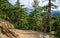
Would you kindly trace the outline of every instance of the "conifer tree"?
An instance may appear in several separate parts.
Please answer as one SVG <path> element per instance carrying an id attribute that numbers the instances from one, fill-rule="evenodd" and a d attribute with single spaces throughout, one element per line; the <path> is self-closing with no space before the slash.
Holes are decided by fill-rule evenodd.
<path id="1" fill-rule="evenodd" d="M 31 13 L 30 11 L 29 20 L 30 24 L 29 22 L 30 28 L 30 29 L 39 31 L 40 30 L 41 30 L 40 26 L 42 25 L 42 19 L 41 12 L 39 11 L 41 11 L 38 0 L 34 0 L 34 2 L 32 6 L 33 6 L 34 9 Z"/>
<path id="2" fill-rule="evenodd" d="M 49 1 L 48 5 L 43 7 L 44 8 L 46 8 L 44 10 L 46 11 L 43 18 L 43 24 L 45 31 L 43 32 L 49 33 L 51 30 L 51 19 L 52 21 L 51 16 L 51 7 L 54 6 L 52 7 L 57 8 L 57 6 L 50 2 L 54 0 L 49 0 Z"/>
<path id="3" fill-rule="evenodd" d="M 17 24 L 16 28 L 21 29 L 28 29 L 27 26 L 27 22 L 28 24 L 27 20 L 27 16 L 28 14 L 26 9 L 22 7 L 25 5 L 21 5 L 19 1 L 20 0 L 17 0 L 16 4 L 15 5 L 15 12 L 14 16 L 15 14 L 16 24 Z"/>

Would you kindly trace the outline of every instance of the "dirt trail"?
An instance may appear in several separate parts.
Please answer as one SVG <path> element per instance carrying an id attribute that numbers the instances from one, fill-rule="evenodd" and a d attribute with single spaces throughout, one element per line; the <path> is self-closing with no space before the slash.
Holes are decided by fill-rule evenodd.
<path id="1" fill-rule="evenodd" d="M 15 32 L 17 35 L 18 33 L 17 37 L 13 37 L 12 35 L 9 37 L 3 34 L 0 34 L 0 38 L 45 38 L 43 37 L 48 38 L 57 38 L 52 35 L 45 34 L 34 31 L 28 30 L 22 30 L 12 29 L 14 33 Z"/>

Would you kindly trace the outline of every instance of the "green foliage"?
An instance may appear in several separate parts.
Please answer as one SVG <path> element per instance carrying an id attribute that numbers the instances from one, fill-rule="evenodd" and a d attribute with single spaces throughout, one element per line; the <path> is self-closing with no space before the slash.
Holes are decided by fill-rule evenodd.
<path id="1" fill-rule="evenodd" d="M 33 5 L 32 5 L 34 9 L 33 9 L 33 11 L 31 11 L 30 13 L 28 13 L 26 8 L 23 8 L 25 6 L 20 4 L 19 0 L 17 0 L 16 4 L 14 6 L 9 3 L 8 0 L 0 0 L 0 17 L 2 19 L 10 21 L 11 23 L 14 24 L 15 28 L 17 28 L 17 29 L 24 29 L 24 30 L 36 30 L 36 31 L 43 31 L 44 30 L 46 31 L 46 27 L 47 27 L 47 25 L 50 25 L 51 24 L 51 26 L 48 27 L 52 27 L 49 30 L 51 30 L 50 32 L 52 32 L 53 34 L 58 35 L 60 36 L 60 17 L 54 17 L 52 16 L 52 20 L 50 16 L 51 16 L 49 7 L 50 8 L 48 5 L 47 6 L 41 7 L 39 6 L 39 3 L 38 0 L 34 0 L 34 2 Z M 43 10 L 46 12 L 42 13 Z M 48 11 L 47 9 L 49 9 Z M 9 17 L 7 18 L 7 17 Z M 8 19 L 8 18 L 10 18 Z M 43 25 L 45 25 L 43 26 Z M 51 20 L 50 20 L 51 19 Z M 45 28 L 44 28 L 45 27 Z M 48 29 L 48 28 L 47 29 Z M 48 30 L 47 30 L 48 31 Z"/>
<path id="2" fill-rule="evenodd" d="M 7 13 L 10 19 L 10 23 L 11 21 L 14 25 L 15 23 L 15 28 L 20 29 L 29 29 L 27 28 L 28 20 L 27 22 L 28 15 L 27 10 L 24 8 L 21 7 L 24 5 L 20 5 L 20 4 L 19 0 L 17 0 L 16 4 L 14 5 L 16 6 L 12 6 L 9 11 L 9 13 Z M 12 7 L 13 7 L 13 8 L 12 9 Z"/>
<path id="3" fill-rule="evenodd" d="M 5 19 L 6 15 L 6 11 L 7 11 L 9 6 L 8 5 L 7 1 L 3 0 L 0 0 L 0 18 Z"/>
<path id="4" fill-rule="evenodd" d="M 53 21 L 54 20 L 52 28 L 52 31 L 55 31 L 55 35 L 56 35 L 60 36 L 60 17 L 58 16 L 52 17 Z"/>
<path id="5" fill-rule="evenodd" d="M 32 6 L 33 6 L 34 9 L 31 13 L 30 11 L 29 20 L 29 28 L 33 30 L 41 31 L 42 22 L 42 18 L 41 11 L 43 9 L 39 9 L 42 8 L 38 6 L 40 5 L 37 4 L 39 4 L 38 0 L 34 0 L 34 2 Z"/>

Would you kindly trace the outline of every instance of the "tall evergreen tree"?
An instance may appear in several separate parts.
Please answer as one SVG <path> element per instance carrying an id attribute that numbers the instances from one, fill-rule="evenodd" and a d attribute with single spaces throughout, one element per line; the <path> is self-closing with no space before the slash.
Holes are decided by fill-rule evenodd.
<path id="1" fill-rule="evenodd" d="M 44 18 L 44 26 L 43 24 L 44 28 L 44 32 L 47 33 L 51 32 L 50 31 L 50 27 L 51 17 L 51 0 L 49 0 L 48 6 L 45 8 L 47 8 L 46 11 L 48 13 L 45 14 L 43 20 Z"/>
<path id="2" fill-rule="evenodd" d="M 43 24 L 45 31 L 43 31 L 49 33 L 51 30 L 51 7 L 54 6 L 52 7 L 57 8 L 57 6 L 50 2 L 54 0 L 49 0 L 49 2 L 47 6 L 41 7 L 46 9 L 43 9 L 47 12 L 44 14 L 43 21 L 44 24 Z"/>
<path id="3" fill-rule="evenodd" d="M 29 20 L 30 29 L 35 30 L 41 30 L 40 27 L 42 24 L 42 19 L 41 12 L 39 11 L 41 11 L 38 0 L 34 0 L 34 2 L 32 6 L 33 6 L 34 9 L 31 13 L 30 11 Z"/>
<path id="4" fill-rule="evenodd" d="M 20 5 L 20 4 L 19 0 L 17 0 L 17 1 L 15 5 L 15 11 L 14 16 L 15 14 L 16 24 L 17 24 L 16 28 L 21 29 L 28 29 L 27 26 L 28 21 L 27 20 L 27 16 L 28 14 L 26 9 L 25 8 L 21 8 L 25 5 Z"/>

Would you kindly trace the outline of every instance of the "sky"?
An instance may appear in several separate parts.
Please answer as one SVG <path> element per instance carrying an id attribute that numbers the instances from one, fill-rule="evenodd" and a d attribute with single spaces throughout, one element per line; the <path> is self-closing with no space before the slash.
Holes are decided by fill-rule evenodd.
<path id="1" fill-rule="evenodd" d="M 24 6 L 30 9 L 32 8 L 33 0 L 20 0 L 20 3 L 24 5 L 26 5 Z M 56 0 L 55 2 L 51 2 L 54 4 L 58 6 L 58 8 L 57 9 L 53 9 L 51 10 L 56 10 L 60 12 L 60 0 Z M 48 4 L 48 1 L 44 0 L 39 0 L 40 3 L 39 4 L 40 6 L 44 6 Z M 17 0 L 8 0 L 13 6 L 15 4 Z"/>

